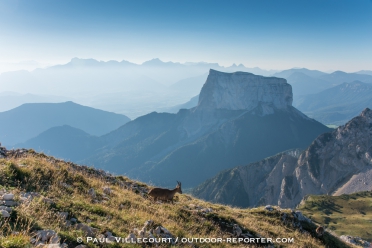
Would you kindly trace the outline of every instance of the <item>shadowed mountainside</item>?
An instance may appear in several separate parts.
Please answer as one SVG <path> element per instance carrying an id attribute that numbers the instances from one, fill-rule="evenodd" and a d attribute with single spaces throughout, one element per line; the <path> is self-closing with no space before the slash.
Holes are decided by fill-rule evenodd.
<path id="1" fill-rule="evenodd" d="M 209 201 L 244 207 L 269 204 L 273 204 L 285 207 L 295 207 L 307 195 L 331 194 L 335 195 L 348 194 L 361 191 L 372 190 L 372 185 L 366 182 L 372 181 L 372 150 L 370 144 L 372 137 L 372 113 L 371 109 L 365 109 L 360 115 L 354 118 L 345 125 L 339 127 L 331 133 L 325 133 L 316 138 L 308 148 L 302 152 L 298 151 L 285 152 L 245 166 L 236 167 L 230 170 L 224 171 L 200 185 L 193 190 L 193 195 Z"/>

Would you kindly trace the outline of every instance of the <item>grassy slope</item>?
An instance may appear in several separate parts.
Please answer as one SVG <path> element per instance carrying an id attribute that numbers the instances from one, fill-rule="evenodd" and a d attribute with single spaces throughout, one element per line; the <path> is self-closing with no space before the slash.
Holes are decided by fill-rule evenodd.
<path id="1" fill-rule="evenodd" d="M 220 226 L 221 220 L 231 223 L 236 223 L 257 237 L 294 237 L 295 244 L 285 244 L 275 247 L 349 247 L 328 234 L 321 239 L 313 237 L 316 226 L 312 224 L 305 227 L 310 233 L 301 233 L 290 224 L 283 224 L 280 217 L 281 212 L 276 210 L 271 212 L 266 211 L 262 208 L 254 209 L 241 209 L 209 203 L 193 198 L 188 195 L 179 195 L 176 204 L 156 204 L 140 194 L 119 186 L 120 182 L 131 181 L 127 178 L 121 177 L 103 177 L 94 170 L 81 167 L 40 154 L 29 153 L 19 158 L 9 157 L 0 160 L 0 187 L 6 188 L 19 195 L 19 192 L 32 191 L 41 193 L 42 197 L 33 200 L 30 205 L 21 205 L 15 208 L 9 221 L 0 221 L 0 246 L 4 247 L 7 242 L 19 242 L 20 246 L 7 246 L 11 247 L 25 247 L 33 232 L 42 229 L 51 229 L 57 231 L 62 240 L 72 247 L 77 246 L 76 237 L 84 236 L 81 232 L 72 227 L 66 227 L 63 221 L 57 218 L 57 211 L 67 211 L 71 217 L 75 217 L 79 222 L 86 223 L 88 218 L 93 221 L 87 224 L 98 229 L 99 234 L 110 230 L 115 236 L 126 237 L 133 228 L 141 228 L 146 220 L 152 219 L 156 225 L 161 225 L 170 230 L 173 235 L 180 237 L 231 237 L 231 234 Z M 109 200 L 98 203 L 94 203 L 87 193 L 88 189 L 92 188 L 96 189 L 98 199 L 102 199 L 103 186 L 108 186 L 114 191 Z M 197 213 L 189 208 L 190 203 L 214 209 L 213 213 L 205 214 Z M 55 203 L 50 205 L 43 202 L 43 197 L 51 198 Z M 216 245 L 203 245 L 197 247 L 219 247 Z M 11 231 L 20 231 L 19 235 L 11 235 Z M 62 186 L 62 182 L 72 186 L 67 188 Z M 122 247 L 118 245 L 107 245 L 106 247 Z M 230 244 L 224 244 L 220 247 L 230 247 Z M 282 210 L 290 216 L 290 211 Z M 88 247 L 96 247 L 90 243 Z M 119 204 L 123 206 L 120 210 Z"/>
<path id="2" fill-rule="evenodd" d="M 301 204 L 300 209 L 305 215 L 310 216 L 313 221 L 325 226 L 330 230 L 331 230 L 338 235 L 345 235 L 358 236 L 368 241 L 372 242 L 372 192 L 361 192 L 348 195 L 334 196 L 309 196 L 304 203 Z"/>

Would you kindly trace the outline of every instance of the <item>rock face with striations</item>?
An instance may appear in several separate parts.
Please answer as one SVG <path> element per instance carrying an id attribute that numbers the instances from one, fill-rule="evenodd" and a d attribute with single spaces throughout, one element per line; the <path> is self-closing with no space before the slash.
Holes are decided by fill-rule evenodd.
<path id="1" fill-rule="evenodd" d="M 198 109 L 209 110 L 217 109 L 234 110 L 243 110 L 250 111 L 261 105 L 264 110 L 264 114 L 269 114 L 273 113 L 273 108 L 280 109 L 286 109 L 290 106 L 292 106 L 293 99 L 291 86 L 287 83 L 285 79 L 280 78 L 259 76 L 249 73 L 244 72 L 226 73 L 213 70 L 210 70 L 209 76 L 200 93 L 199 100 Z"/>
<path id="2" fill-rule="evenodd" d="M 293 97 L 292 92 L 292 87 L 287 83 L 285 79 L 273 77 L 264 77 L 245 72 L 224 73 L 211 69 L 207 79 L 201 90 L 199 97 L 198 105 L 189 111 L 193 114 L 186 117 L 181 125 L 182 130 L 185 130 L 188 137 L 193 137 L 204 134 L 207 132 L 220 127 L 221 123 L 246 113 L 257 116 L 264 116 L 273 114 L 279 111 L 291 112 L 298 117 L 304 118 L 310 121 L 311 120 L 292 106 Z"/>
<path id="3" fill-rule="evenodd" d="M 324 194 L 339 195 L 368 190 L 372 190 L 372 113 L 371 109 L 365 109 L 361 114 L 332 132 L 322 134 L 315 139 L 308 148 L 300 154 L 298 150 L 296 151 L 285 152 L 261 161 L 222 172 L 215 177 L 208 180 L 194 189 L 193 194 L 206 200 L 244 207 L 271 204 L 283 207 L 295 207 L 308 194 Z"/>

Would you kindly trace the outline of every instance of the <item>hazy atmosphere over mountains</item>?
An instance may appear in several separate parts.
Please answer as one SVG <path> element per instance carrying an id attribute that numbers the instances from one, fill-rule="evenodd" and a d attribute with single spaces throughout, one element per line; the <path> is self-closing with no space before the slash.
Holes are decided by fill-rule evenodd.
<path id="1" fill-rule="evenodd" d="M 188 0 L 109 0 L 70 0 L 58 1 L 36 0 L 0 0 L 0 247 L 13 248 L 30 247 L 67 248 L 102 247 L 126 247 L 126 243 L 116 243 L 116 238 L 171 237 L 172 246 L 184 246 L 176 238 L 209 236 L 237 238 L 294 238 L 294 243 L 265 242 L 264 247 L 338 247 L 371 247 L 372 212 L 369 208 L 372 197 L 372 142 L 372 0 L 259 0 L 204 1 Z M 215 247 L 215 244 L 192 242 L 195 247 Z M 87 241 L 88 236 L 105 239 L 97 243 Z M 158 246 L 141 243 L 132 247 Z M 244 246 L 249 244 L 237 242 L 230 246 Z M 145 223 L 145 228 L 138 229 L 138 223 Z"/>
<path id="2" fill-rule="evenodd" d="M 58 99 L 68 99 L 81 104 L 90 106 L 127 115 L 132 118 L 157 110 L 166 109 L 185 102 L 192 97 L 198 94 L 207 77 L 207 73 L 210 68 L 229 72 L 239 70 L 253 72 L 263 75 L 269 75 L 274 71 L 267 71 L 256 68 L 247 68 L 242 65 L 226 67 L 210 63 L 183 63 L 163 62 L 158 59 L 153 59 L 139 65 L 126 61 L 109 61 L 105 62 L 92 59 L 85 59 L 73 58 L 69 63 L 50 67 L 45 69 L 37 69 L 31 72 L 25 71 L 6 72 L 0 75 L 0 84 L 3 96 L 8 97 L 9 101 L 3 101 L 0 111 L 8 110 L 15 107 L 13 102 L 30 103 L 30 94 L 44 102 L 54 101 Z M 50 97 L 55 95 L 59 97 Z"/>
<path id="3" fill-rule="evenodd" d="M 176 114 L 158 113 L 152 113 L 138 118 L 105 135 L 100 137 L 87 147 L 93 139 L 89 136 L 82 133 L 69 140 L 82 150 L 81 154 L 88 154 L 81 162 L 118 173 L 125 173 L 130 176 L 144 181 L 166 186 L 172 185 L 175 177 L 183 180 L 186 187 L 191 187 L 214 175 L 221 170 L 255 161 L 287 149 L 298 148 L 306 148 L 312 140 L 329 129 L 318 122 L 307 117 L 292 106 L 292 93 L 291 86 L 283 79 L 272 77 L 265 77 L 243 72 L 227 73 L 210 70 L 208 77 L 201 91 L 197 106 L 189 110 L 183 109 Z M 68 154 L 70 146 L 65 132 L 54 129 L 46 132 L 24 144 L 57 155 L 63 154 L 63 158 L 76 160 L 75 149 L 72 154 Z M 56 140 L 64 140 L 64 146 L 58 151 L 51 146 L 50 142 L 45 138 L 49 133 Z"/>
<path id="4" fill-rule="evenodd" d="M 98 136 L 109 132 L 119 127 L 129 121 L 130 119 L 123 115 L 108 112 L 79 105 L 72 102 L 67 102 L 63 103 L 34 103 L 26 104 L 11 110 L 3 112 L 0 112 L 0 121 L 1 125 L 0 134 L 0 138 L 3 145 L 11 146 L 25 141 L 38 135 L 44 131 L 50 128 L 63 125 L 70 125 L 76 128 L 83 130 L 89 134 Z"/>

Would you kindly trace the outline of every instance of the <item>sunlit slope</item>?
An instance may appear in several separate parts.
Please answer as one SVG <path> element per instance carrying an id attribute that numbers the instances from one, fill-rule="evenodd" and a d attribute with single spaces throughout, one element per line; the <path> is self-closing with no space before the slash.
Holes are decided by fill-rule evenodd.
<path id="1" fill-rule="evenodd" d="M 360 237 L 371 242 L 372 240 L 372 191 L 367 191 L 363 192 L 348 195 L 334 196 L 323 195 L 319 196 L 310 195 L 300 206 L 301 211 L 306 215 L 312 218 L 312 220 L 321 225 L 325 226 L 330 230 L 334 231 L 338 235 L 348 235 Z"/>
<path id="2" fill-rule="evenodd" d="M 176 195 L 175 204 L 150 201 L 147 197 L 148 186 L 121 176 L 113 176 L 91 168 L 69 163 L 29 151 L 3 151 L 5 158 L 0 159 L 0 182 L 2 190 L 14 195 L 14 200 L 19 206 L 11 207 L 10 216 L 2 219 L 0 229 L 0 246 L 5 248 L 5 244 L 19 244 L 10 247 L 26 247 L 39 230 L 51 230 L 58 241 L 54 240 L 59 246 L 63 243 L 70 247 L 78 246 L 77 237 L 93 236 L 98 237 L 108 237 L 109 232 L 116 237 L 127 237 L 131 231 L 135 234 L 135 228 L 140 229 L 146 221 L 151 220 L 147 230 L 152 229 L 155 237 L 157 228 L 161 226 L 169 230 L 170 235 L 175 238 L 211 237 L 227 239 L 233 237 L 233 225 L 237 224 L 242 230 L 242 235 L 255 238 L 259 237 L 272 238 L 293 238 L 295 243 L 278 245 L 274 247 L 349 247 L 327 233 L 321 238 L 315 238 L 315 225 L 305 222 L 301 222 L 293 216 L 289 210 L 278 210 L 268 211 L 262 207 L 255 209 L 242 209 L 221 205 L 208 203 L 186 195 Z M 199 247 L 224 247 L 237 246 L 227 243 L 219 244 L 195 244 Z M 112 243 L 103 245 L 103 247 L 116 247 L 141 246 L 134 244 Z M 84 238 L 82 242 L 91 247 L 99 247 L 92 243 L 87 243 Z M 45 242 L 53 242 L 51 237 Z M 184 246 L 179 241 L 176 246 Z M 287 216 L 283 222 L 283 214 Z M 25 199 L 28 194 L 33 196 Z M 303 232 L 298 227 L 302 226 Z"/>

